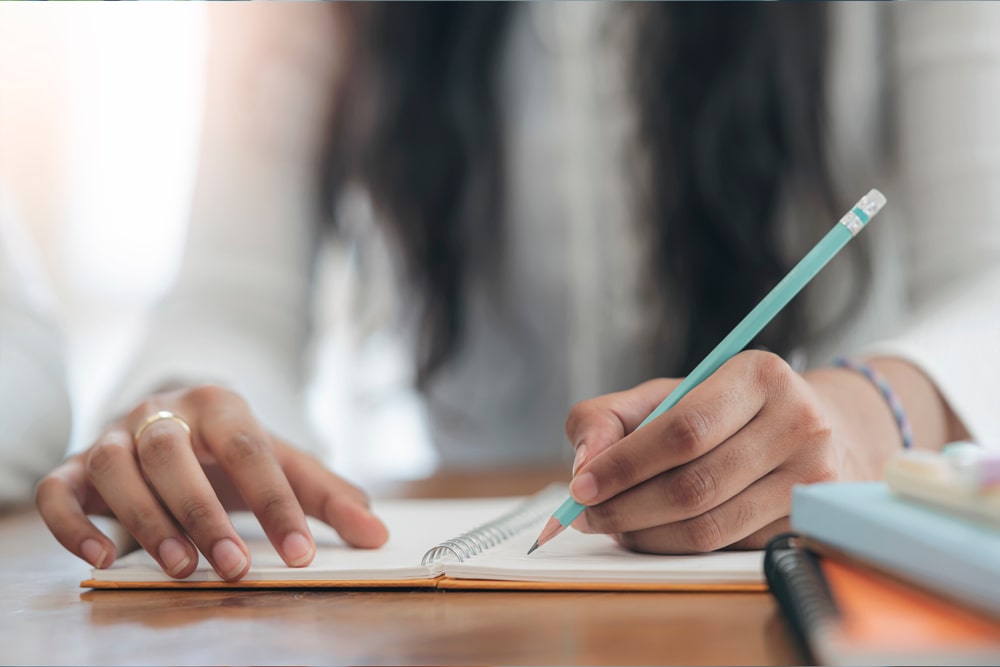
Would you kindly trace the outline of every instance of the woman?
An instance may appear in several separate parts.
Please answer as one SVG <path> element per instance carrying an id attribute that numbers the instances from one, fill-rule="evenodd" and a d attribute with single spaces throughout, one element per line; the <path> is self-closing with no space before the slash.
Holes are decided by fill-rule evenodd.
<path id="1" fill-rule="evenodd" d="M 222 578 L 239 579 L 249 568 L 249 554 L 224 513 L 246 501 L 289 566 L 305 565 L 315 552 L 303 514 L 317 515 L 357 546 L 379 546 L 387 535 L 361 494 L 296 447 L 310 442 L 299 403 L 309 322 L 310 276 L 324 206 L 361 259 L 369 290 L 385 285 L 380 258 L 395 269 L 396 312 L 413 341 L 417 373 L 439 455 L 449 465 L 552 462 L 565 408 L 578 401 L 564 424 L 577 461 L 573 493 L 590 507 L 579 527 L 618 535 L 630 548 L 666 553 L 760 546 L 784 525 L 792 483 L 877 477 L 903 436 L 879 388 L 858 372 L 828 365 L 833 355 L 860 352 L 907 410 L 915 446 L 929 448 L 1000 427 L 984 399 L 995 379 L 998 228 L 981 138 L 991 136 L 1000 72 L 975 60 L 998 48 L 979 38 L 1000 16 L 993 8 L 883 7 L 782 4 L 543 5 L 389 5 L 245 10 L 257 20 L 248 29 L 217 8 L 219 32 L 210 69 L 202 160 L 185 265 L 121 394 L 122 411 L 90 448 L 58 469 L 38 496 L 38 507 L 61 544 L 101 568 L 115 558 L 111 544 L 84 516 L 111 510 L 173 577 L 188 575 L 202 551 Z M 873 184 L 888 191 L 891 206 L 857 247 L 868 250 L 835 264 L 755 342 L 764 348 L 739 354 L 654 424 L 631 435 L 636 425 L 855 200 Z M 804 355 L 810 368 L 800 375 L 783 360 Z M 882 73 L 896 91 L 894 107 L 883 99 Z M 280 11 L 284 31 L 265 29 Z"/>

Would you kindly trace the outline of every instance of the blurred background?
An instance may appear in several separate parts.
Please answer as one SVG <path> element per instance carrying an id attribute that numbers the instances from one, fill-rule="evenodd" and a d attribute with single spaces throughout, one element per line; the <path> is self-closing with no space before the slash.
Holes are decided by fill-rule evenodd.
<path id="1" fill-rule="evenodd" d="M 116 383 L 145 316 L 170 285 L 178 265 L 194 182 L 209 28 L 203 4 L 128 5 L 88 3 L 61 6 L 60 12 L 46 11 L 43 3 L 3 3 L 0 7 L 0 193 L 13 223 L 25 231 L 41 269 L 33 280 L 45 281 L 68 334 L 70 383 L 75 415 L 71 450 L 85 447 L 99 425 L 97 412 Z M 396 389 L 408 382 L 399 369 L 408 362 L 391 340 L 369 340 L 366 358 L 378 361 L 363 373 L 323 374 L 349 383 L 352 376 L 365 375 L 368 407 L 363 423 L 345 399 L 345 392 L 357 399 L 356 388 L 328 385 L 311 387 L 310 405 L 318 430 L 330 444 L 330 454 L 338 471 L 359 480 L 380 477 L 421 477 L 433 467 L 434 459 L 426 439 L 416 397 Z M 344 363 L 351 354 L 334 336 L 319 346 L 317 365 Z M 327 253 L 327 274 L 342 271 L 335 253 Z M 346 446 L 361 436 L 370 447 Z"/>

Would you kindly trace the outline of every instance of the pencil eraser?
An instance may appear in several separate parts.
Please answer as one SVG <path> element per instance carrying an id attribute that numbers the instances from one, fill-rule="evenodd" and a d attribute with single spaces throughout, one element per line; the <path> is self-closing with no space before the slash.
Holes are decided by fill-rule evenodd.
<path id="1" fill-rule="evenodd" d="M 852 236 L 856 236 L 884 206 L 886 202 L 885 196 L 878 189 L 872 189 L 856 203 L 854 207 L 840 219 L 839 224 L 843 225 L 850 232 Z"/>
<path id="2" fill-rule="evenodd" d="M 871 189 L 865 196 L 860 199 L 856 206 L 870 218 L 874 217 L 885 205 L 887 201 L 885 196 L 877 189 Z"/>

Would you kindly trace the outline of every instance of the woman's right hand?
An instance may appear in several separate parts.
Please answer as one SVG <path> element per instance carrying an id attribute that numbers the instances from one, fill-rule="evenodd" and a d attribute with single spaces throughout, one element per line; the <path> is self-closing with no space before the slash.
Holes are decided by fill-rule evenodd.
<path id="1" fill-rule="evenodd" d="M 218 386 L 206 385 L 163 392 L 150 396 L 125 417 L 109 425 L 90 448 L 70 457 L 40 482 L 35 493 L 38 510 L 57 540 L 67 549 L 98 568 L 106 568 L 116 560 L 115 545 L 89 520 L 88 515 L 113 515 L 170 576 L 183 579 L 194 571 L 201 551 L 221 578 L 232 581 L 242 578 L 250 567 L 250 552 L 230 522 L 227 512 L 244 508 L 253 511 L 275 549 L 289 566 L 300 567 L 311 563 L 316 547 L 304 515 L 314 516 L 333 527 L 351 546 L 377 548 L 389 537 L 385 526 L 369 510 L 365 492 L 328 470 L 321 462 L 264 430 L 241 397 Z M 177 418 L 151 419 L 163 410 L 174 414 L 190 426 L 190 435 Z"/>

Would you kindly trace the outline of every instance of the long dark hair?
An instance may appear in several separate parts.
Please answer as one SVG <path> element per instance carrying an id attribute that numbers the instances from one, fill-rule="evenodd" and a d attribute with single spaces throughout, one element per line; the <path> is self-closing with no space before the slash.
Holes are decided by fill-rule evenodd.
<path id="1" fill-rule="evenodd" d="M 777 217 L 779 201 L 790 181 L 803 185 L 833 210 L 834 203 L 824 153 L 826 23 L 823 3 L 651 3 L 634 6 L 633 81 L 640 128 L 635 162 L 644 166 L 646 187 L 637 194 L 655 252 L 650 272 L 656 300 L 687 327 L 679 354 L 664 355 L 654 373 L 681 374 L 689 370 L 789 268 L 782 256 Z M 325 174 L 328 199 L 346 182 L 355 180 L 368 189 L 380 216 L 394 229 L 411 283 L 421 297 L 418 379 L 423 384 L 461 342 L 463 287 L 473 273 L 493 270 L 491 249 L 502 246 L 502 144 L 498 125 L 495 74 L 511 4 L 482 2 L 432 3 L 381 3 L 340 9 L 347 24 L 346 73 L 338 91 Z M 803 335 L 802 305 L 794 301 L 756 342 L 783 354 Z"/>

